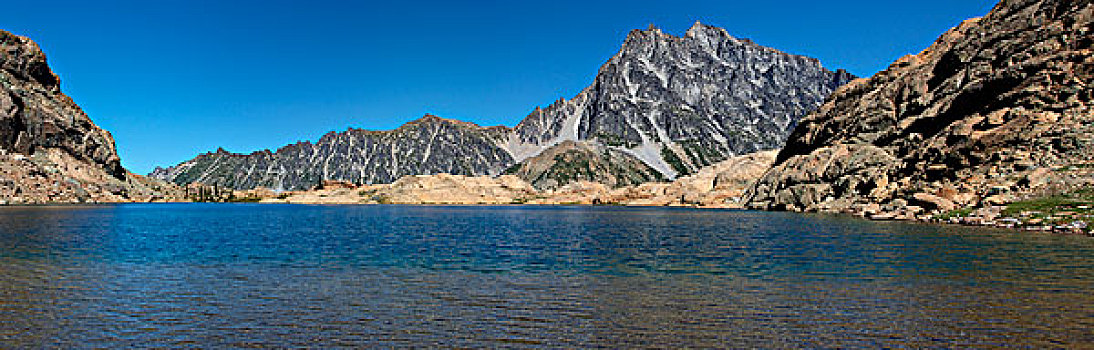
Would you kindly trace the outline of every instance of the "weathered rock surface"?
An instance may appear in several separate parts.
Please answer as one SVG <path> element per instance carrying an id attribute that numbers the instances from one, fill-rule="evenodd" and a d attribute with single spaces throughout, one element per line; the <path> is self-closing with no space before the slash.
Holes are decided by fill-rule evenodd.
<path id="1" fill-rule="evenodd" d="M 129 173 L 122 167 L 111 135 L 95 125 L 73 100 L 60 92 L 60 80 L 49 68 L 44 54 L 37 45 L 29 39 L 0 30 L 0 204 L 27 204 L 172 200 L 181 198 L 179 187 Z"/>
<path id="2" fill-rule="evenodd" d="M 305 142 L 270 151 L 241 155 L 220 151 L 206 154 L 172 167 L 157 169 L 150 176 L 181 184 L 197 182 L 241 189 L 267 187 L 294 190 L 308 189 L 327 178 L 365 184 L 389 183 L 405 175 L 424 175 L 442 173 L 470 175 L 493 175 L 567 141 L 580 141 L 624 159 L 639 159 L 645 167 L 628 160 L 624 166 L 598 170 L 593 176 L 579 177 L 568 174 L 524 174 L 538 186 L 552 188 L 583 179 L 610 182 L 612 186 L 676 178 L 733 156 L 779 147 L 798 120 L 816 107 L 836 88 L 853 78 L 844 71 L 829 72 L 815 59 L 785 53 L 730 36 L 725 30 L 697 23 L 682 37 L 671 36 L 655 28 L 631 31 L 620 51 L 601 67 L 592 84 L 570 100 L 561 100 L 544 108 L 537 108 L 514 128 L 501 127 L 483 128 L 470 124 L 428 117 L 395 130 L 378 132 L 355 130 L 328 134 L 315 143 Z M 526 169 L 538 169 L 542 165 L 529 165 Z"/>
<path id="3" fill-rule="evenodd" d="M 604 184 L 610 187 L 620 187 L 636 185 L 648 182 L 661 182 L 665 180 L 662 174 L 629 153 L 595 143 L 580 141 L 576 142 L 567 140 L 544 151 L 538 155 L 515 165 L 506 171 L 530 183 L 540 190 L 555 189 L 565 185 L 579 181 L 588 181 Z"/>
<path id="4" fill-rule="evenodd" d="M 903 58 L 870 79 L 859 79 L 837 90 L 825 104 L 800 122 L 780 154 L 775 167 L 761 178 L 748 195 L 751 208 L 814 211 L 851 212 L 869 216 L 909 217 L 961 207 L 1002 204 L 1044 190 L 1045 186 L 1072 186 L 1091 182 L 1089 178 L 1069 175 L 1070 169 L 1082 169 L 1094 164 L 1094 114 L 1090 109 L 1094 60 L 1092 53 L 1094 8 L 1089 1 L 1041 0 L 1004 0 L 983 18 L 969 20 L 950 30 L 920 54 Z"/>

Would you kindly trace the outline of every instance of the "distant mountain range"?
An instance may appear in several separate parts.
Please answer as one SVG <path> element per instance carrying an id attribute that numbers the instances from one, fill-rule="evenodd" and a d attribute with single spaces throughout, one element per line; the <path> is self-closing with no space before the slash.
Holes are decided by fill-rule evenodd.
<path id="1" fill-rule="evenodd" d="M 340 180 L 358 183 L 390 183 L 405 175 L 446 173 L 466 175 L 497 175 L 507 171 L 540 179 L 525 178 L 538 187 L 558 187 L 571 181 L 611 179 L 610 183 L 622 186 L 653 180 L 672 179 L 734 156 L 780 147 L 801 117 L 818 107 L 831 92 L 855 78 L 843 70 L 828 71 L 815 59 L 786 53 L 731 36 L 723 29 L 697 23 L 682 37 L 665 34 L 660 29 L 634 30 L 627 37 L 621 50 L 601 67 L 592 84 L 570 100 L 561 100 L 533 112 L 514 127 L 485 127 L 428 115 L 391 131 L 350 130 L 328 133 L 315 142 L 304 142 L 249 154 L 233 154 L 220 149 L 171 167 L 155 169 L 149 176 L 180 184 L 199 183 L 241 189 L 261 187 L 285 190 L 307 189 L 325 180 Z M 598 152 L 628 166 L 608 166 L 557 177 L 551 175 L 577 166 L 570 163 L 600 157 L 589 152 Z M 564 141 L 581 141 L 580 156 L 546 160 L 549 164 L 524 164 L 525 160 L 544 162 L 543 157 L 534 157 L 555 146 L 569 149 L 553 153 L 573 155 L 575 144 Z"/>

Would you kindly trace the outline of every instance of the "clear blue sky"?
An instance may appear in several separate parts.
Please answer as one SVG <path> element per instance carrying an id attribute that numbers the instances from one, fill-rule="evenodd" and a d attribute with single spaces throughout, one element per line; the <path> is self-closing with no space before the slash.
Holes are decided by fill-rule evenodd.
<path id="1" fill-rule="evenodd" d="M 600 65 L 616 52 L 629 30 L 654 25 L 679 36 L 696 20 L 726 28 L 731 34 L 788 52 L 816 57 L 828 68 L 845 68 L 859 76 L 871 75 L 899 57 L 925 49 L 939 34 L 967 18 L 985 14 L 996 2 L 984 0 L 856 1 L 580 1 L 560 0 L 544 2 L 504 1 L 373 2 L 355 1 L 42 1 L 7 2 L 0 14 L 0 28 L 31 37 L 43 47 L 55 72 L 62 77 L 63 91 L 74 98 L 97 124 L 114 134 L 124 166 L 137 173 L 146 173 L 158 165 L 172 165 L 219 146 L 238 153 L 275 147 L 300 140 L 314 140 L 326 132 L 348 128 L 389 129 L 427 113 L 489 125 L 514 125 L 536 106 L 545 105 L 561 97 L 570 98 L 590 83 Z"/>

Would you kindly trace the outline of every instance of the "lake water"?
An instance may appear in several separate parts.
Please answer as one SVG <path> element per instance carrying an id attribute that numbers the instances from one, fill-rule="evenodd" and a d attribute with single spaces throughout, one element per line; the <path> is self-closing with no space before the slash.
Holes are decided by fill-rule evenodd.
<path id="1" fill-rule="evenodd" d="M 695 209 L 580 207 L 317 206 L 238 204 L 137 204 L 83 207 L 0 207 L 0 348 L 77 347 L 392 347 L 415 346 L 494 347 L 759 347 L 995 346 L 1074 347 L 1094 344 L 1094 240 L 1088 238 L 917 224 L 872 222 L 834 216 Z"/>

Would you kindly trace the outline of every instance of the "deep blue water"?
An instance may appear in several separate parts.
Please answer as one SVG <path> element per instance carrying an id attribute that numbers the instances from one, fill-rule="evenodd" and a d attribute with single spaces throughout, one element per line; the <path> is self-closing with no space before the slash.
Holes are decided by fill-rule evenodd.
<path id="1" fill-rule="evenodd" d="M 108 206 L 0 208 L 0 348 L 75 347 L 359 347 L 363 346 L 548 347 L 749 347 L 1005 346 L 1064 347 L 1094 344 L 1094 241 L 1090 238 L 919 224 L 872 222 L 837 216 L 691 209 L 595 207 L 321 206 L 238 204 L 133 204 Z"/>

